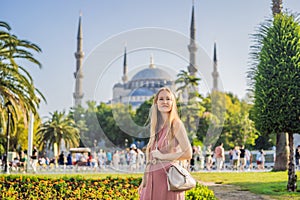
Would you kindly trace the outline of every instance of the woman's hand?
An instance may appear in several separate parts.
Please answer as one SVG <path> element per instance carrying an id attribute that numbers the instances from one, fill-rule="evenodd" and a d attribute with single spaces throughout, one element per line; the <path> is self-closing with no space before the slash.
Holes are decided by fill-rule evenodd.
<path id="1" fill-rule="evenodd" d="M 143 181 L 138 188 L 138 192 L 139 196 L 141 196 L 143 188 L 145 187 Z"/>
<path id="2" fill-rule="evenodd" d="M 158 150 L 153 150 L 151 153 L 153 158 L 162 160 L 163 158 L 163 154 Z"/>

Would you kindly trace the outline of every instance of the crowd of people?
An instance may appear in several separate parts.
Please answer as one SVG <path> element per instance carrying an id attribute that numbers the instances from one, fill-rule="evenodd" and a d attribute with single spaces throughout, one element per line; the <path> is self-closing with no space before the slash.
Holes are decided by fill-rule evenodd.
<path id="1" fill-rule="evenodd" d="M 68 166 L 71 165 L 84 166 L 88 166 L 94 168 L 104 169 L 111 168 L 117 170 L 122 170 L 135 171 L 144 168 L 145 161 L 145 157 L 144 153 L 141 149 L 137 148 L 136 144 L 131 144 L 130 148 L 126 148 L 125 150 L 121 150 L 117 149 L 110 151 L 106 151 L 101 149 L 97 152 L 79 153 L 81 152 L 75 153 L 75 157 L 70 154 L 65 158 L 62 151 L 59 161 L 59 165 L 64 165 Z"/>
<path id="2" fill-rule="evenodd" d="M 260 170 L 264 170 L 266 167 L 266 153 L 263 149 L 256 151 L 251 151 L 247 149 L 244 145 L 240 146 L 236 146 L 233 148 L 226 151 L 224 150 L 223 143 L 219 143 L 213 150 L 211 144 L 206 147 L 202 148 L 199 146 L 193 146 L 193 157 L 191 161 L 191 171 L 207 170 L 209 171 L 214 169 L 218 171 L 223 170 L 237 170 L 241 171 L 255 169 Z M 297 170 L 300 170 L 300 144 L 295 149 L 295 165 Z M 276 156 L 275 154 L 276 150 L 273 148 L 272 155 L 269 156 L 272 157 L 269 162 L 274 164 Z"/>
<path id="3" fill-rule="evenodd" d="M 83 167 L 81 166 L 89 167 L 95 169 L 104 169 L 125 170 L 134 172 L 138 170 L 142 171 L 144 169 L 145 161 L 145 157 L 144 153 L 141 149 L 137 148 L 136 144 L 131 144 L 130 148 L 126 148 L 125 150 L 116 149 L 111 151 L 106 151 L 101 149 L 97 152 L 78 152 L 74 153 L 70 152 L 66 154 L 64 151 L 61 151 L 57 158 L 53 157 L 51 159 L 42 153 L 39 154 L 37 149 L 34 145 L 31 156 L 28 157 L 27 151 L 22 151 L 18 154 L 14 155 L 14 159 L 10 163 L 10 171 L 27 172 L 27 163 L 29 163 L 31 169 L 33 173 L 34 173 L 41 169 L 59 168 L 68 169 L 66 168 Z M 6 155 L 3 155 L 0 163 L 4 169 L 6 162 Z"/>
<path id="4" fill-rule="evenodd" d="M 146 162 L 144 152 L 134 144 L 130 144 L 132 145 L 124 150 L 119 149 L 111 151 L 106 151 L 101 149 L 97 152 L 78 153 L 74 154 L 68 153 L 66 156 L 64 152 L 60 153 L 57 160 L 54 158 L 49 159 L 47 156 L 41 155 L 38 156 L 38 150 L 34 145 L 32 155 L 28 158 L 26 150 L 16 155 L 10 163 L 10 169 L 13 171 L 26 172 L 28 160 L 33 172 L 37 172 L 38 168 L 49 168 L 55 166 L 62 166 L 65 168 L 71 168 L 75 166 L 85 166 L 97 169 L 109 169 L 133 171 L 141 171 L 144 169 Z M 209 170 L 207 171 L 215 170 L 219 171 L 224 170 L 241 170 L 239 171 L 255 169 L 260 170 L 265 170 L 266 155 L 265 151 L 262 149 L 253 153 L 243 146 L 236 146 L 232 149 L 228 151 L 224 151 L 223 143 L 219 143 L 213 150 L 210 144 L 206 148 L 198 146 L 193 146 L 193 156 L 190 162 L 190 167 L 191 171 Z M 295 161 L 296 169 L 300 170 L 300 144 L 295 149 Z M 0 161 L 0 163 L 4 171 L 6 157 L 5 153 Z M 272 156 L 275 160 L 275 155 Z"/>
<path id="5" fill-rule="evenodd" d="M 191 161 L 191 170 L 194 171 L 202 170 L 206 170 L 210 171 L 210 170 L 214 169 L 218 171 L 223 170 L 250 170 L 254 168 L 254 162 L 255 164 L 255 168 L 262 171 L 265 167 L 265 160 L 266 162 L 265 155 L 266 155 L 263 149 L 260 150 L 254 154 L 250 150 L 246 149 L 244 145 L 240 146 L 236 146 L 228 151 L 227 152 L 227 157 L 222 142 L 213 149 L 211 145 L 208 145 L 204 150 L 199 146 L 193 146 L 193 157 Z"/>

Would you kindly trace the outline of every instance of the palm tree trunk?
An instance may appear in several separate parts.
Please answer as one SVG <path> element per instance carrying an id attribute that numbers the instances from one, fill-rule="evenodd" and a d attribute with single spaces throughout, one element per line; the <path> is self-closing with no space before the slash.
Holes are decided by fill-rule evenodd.
<path id="1" fill-rule="evenodd" d="M 294 142 L 293 133 L 289 133 L 289 143 L 290 153 L 289 157 L 288 172 L 288 179 L 287 190 L 292 192 L 296 191 L 297 187 L 297 177 L 295 173 L 294 153 Z"/>
<path id="2" fill-rule="evenodd" d="M 285 171 L 287 170 L 288 160 L 288 154 L 289 150 L 288 141 L 288 134 L 286 133 L 279 133 L 277 134 L 276 149 L 276 156 L 275 163 L 273 171 Z"/>

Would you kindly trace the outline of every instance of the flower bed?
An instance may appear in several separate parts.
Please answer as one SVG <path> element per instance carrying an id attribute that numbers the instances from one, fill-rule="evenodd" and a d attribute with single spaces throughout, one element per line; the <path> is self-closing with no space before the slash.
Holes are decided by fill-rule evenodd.
<path id="1" fill-rule="evenodd" d="M 116 199 L 121 200 L 138 199 L 137 190 L 142 178 L 132 178 L 134 177 L 122 178 L 118 177 L 114 178 L 109 176 L 103 179 L 86 179 L 82 177 L 65 177 L 57 179 L 58 178 L 45 178 L 33 176 L 24 176 L 13 175 L 9 176 L 4 176 L 0 177 L 0 199 L 70 199 L 68 200 L 77 199 L 95 199 L 112 200 Z M 211 200 L 215 199 L 213 192 L 206 187 L 198 184 L 197 187 L 186 192 L 186 199 L 192 199 L 199 200 L 204 199 Z"/>

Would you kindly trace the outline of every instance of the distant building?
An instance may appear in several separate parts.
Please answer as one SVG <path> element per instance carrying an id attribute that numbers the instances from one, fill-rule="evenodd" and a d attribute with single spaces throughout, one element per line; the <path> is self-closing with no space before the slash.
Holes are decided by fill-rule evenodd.
<path id="1" fill-rule="evenodd" d="M 134 109 L 140 106 L 144 101 L 148 100 L 162 87 L 169 87 L 171 90 L 176 91 L 175 81 L 177 77 L 173 77 L 165 71 L 154 64 L 152 56 L 150 59 L 149 67 L 138 72 L 133 76 L 131 80 L 128 80 L 127 72 L 128 68 L 127 63 L 127 55 L 125 47 L 124 58 L 123 71 L 123 75 L 122 79 L 123 83 L 118 83 L 113 86 L 113 96 L 112 103 L 118 103 L 131 104 Z M 196 60 L 196 56 L 197 46 L 195 40 L 195 30 L 194 8 L 194 4 L 192 8 L 192 13 L 190 31 L 190 43 L 188 46 L 190 61 L 189 66 L 187 66 L 187 69 L 190 74 L 196 76 L 197 69 Z"/>
<path id="2" fill-rule="evenodd" d="M 176 89 L 175 83 L 176 77 L 173 77 L 164 70 L 154 64 L 153 58 L 151 56 L 149 67 L 142 70 L 138 72 L 129 80 L 128 76 L 127 55 L 126 49 L 125 47 L 124 55 L 123 74 L 122 79 L 122 83 L 117 83 L 112 87 L 113 95 L 111 103 L 118 103 L 131 104 L 134 109 L 138 107 L 145 101 L 150 99 L 158 90 L 160 88 L 164 86 L 168 87 L 175 91 Z M 75 106 L 81 105 L 84 94 L 82 90 L 83 86 L 82 84 L 83 80 L 82 66 L 84 54 L 83 49 L 83 38 L 81 21 L 81 17 L 80 15 L 79 22 L 77 38 L 77 50 L 75 54 L 76 60 L 76 70 L 74 74 L 75 78 L 75 89 L 73 94 Z M 194 11 L 194 4 L 192 10 L 190 30 L 190 43 L 187 45 L 189 53 L 189 65 L 187 66 L 187 70 L 190 75 L 196 76 L 198 69 L 196 61 L 196 53 L 198 48 L 195 40 L 196 33 Z M 218 90 L 218 80 L 219 74 L 217 70 L 216 43 L 214 46 L 214 63 L 212 76 L 213 78 L 213 86 L 212 90 Z M 200 88 L 191 88 L 191 92 L 192 90 L 198 91 Z M 182 98 L 185 99 L 184 95 Z"/>
<path id="3" fill-rule="evenodd" d="M 118 83 L 113 86 L 113 96 L 112 103 L 122 103 L 127 104 L 127 103 L 131 104 L 134 109 L 138 107 L 145 101 L 150 99 L 161 87 L 165 86 L 170 88 L 175 92 L 175 77 L 173 77 L 165 71 L 155 66 L 153 62 L 153 58 L 151 56 L 149 67 L 138 72 L 133 76 L 131 80 L 127 80 L 125 73 L 123 79 L 123 83 Z M 124 70 L 127 64 L 126 61 L 126 50 L 125 48 L 124 59 Z"/>

